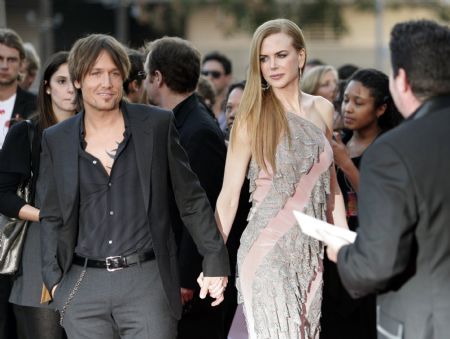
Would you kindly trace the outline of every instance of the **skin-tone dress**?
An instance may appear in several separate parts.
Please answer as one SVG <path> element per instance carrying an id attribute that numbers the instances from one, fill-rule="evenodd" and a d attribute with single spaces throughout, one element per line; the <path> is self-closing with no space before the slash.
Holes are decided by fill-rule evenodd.
<path id="1" fill-rule="evenodd" d="M 330 169 L 333 159 L 332 149 L 322 131 L 311 122 L 293 113 L 286 113 L 291 134 L 291 143 L 285 136 L 278 146 L 276 156 L 276 174 L 269 168 L 269 174 L 260 169 L 253 159 L 250 164 L 249 173 L 252 208 L 249 215 L 248 224 L 242 236 L 238 256 L 238 273 L 237 284 L 240 302 L 244 302 L 244 311 L 250 338 L 276 338 L 280 339 L 303 338 L 318 338 L 320 330 L 320 314 L 322 297 L 323 247 L 320 242 L 302 233 L 293 215 L 292 210 L 298 210 L 321 220 L 326 220 L 327 200 L 330 193 Z"/>

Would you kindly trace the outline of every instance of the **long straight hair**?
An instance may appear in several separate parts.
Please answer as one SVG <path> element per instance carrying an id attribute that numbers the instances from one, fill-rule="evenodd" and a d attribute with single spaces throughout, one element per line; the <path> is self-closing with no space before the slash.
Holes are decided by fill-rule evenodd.
<path id="1" fill-rule="evenodd" d="M 276 150 L 282 135 L 286 134 L 290 141 L 290 135 L 286 113 L 281 103 L 277 98 L 271 88 L 263 91 L 262 83 L 266 81 L 262 77 L 260 65 L 260 55 L 262 42 L 267 37 L 273 34 L 280 33 L 284 33 L 291 37 L 293 46 L 298 51 L 304 50 L 306 59 L 306 48 L 304 38 L 300 28 L 296 24 L 289 20 L 285 19 L 277 19 L 266 22 L 257 28 L 252 38 L 247 81 L 234 126 L 231 135 L 231 148 L 236 142 L 234 130 L 237 128 L 245 128 L 250 136 L 252 156 L 255 160 L 259 167 L 269 173 L 267 163 L 275 174 L 276 170 Z"/>
<path id="2" fill-rule="evenodd" d="M 66 64 L 68 61 L 69 52 L 62 51 L 54 54 L 50 56 L 44 67 L 42 78 L 39 85 L 38 95 L 37 99 L 38 111 L 38 124 L 40 131 L 42 131 L 47 128 L 57 123 L 57 119 L 55 114 L 53 110 L 51 95 L 46 92 L 50 85 L 50 80 L 54 73 L 57 72 L 61 65 Z"/>

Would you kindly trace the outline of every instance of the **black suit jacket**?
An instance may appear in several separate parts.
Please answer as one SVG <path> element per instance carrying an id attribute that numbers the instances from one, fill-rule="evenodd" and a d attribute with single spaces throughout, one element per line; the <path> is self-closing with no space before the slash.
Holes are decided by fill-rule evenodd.
<path id="1" fill-rule="evenodd" d="M 179 134 L 181 146 L 186 150 L 189 160 L 191 168 L 198 177 L 201 185 L 206 193 L 211 206 L 215 210 L 215 205 L 222 186 L 226 155 L 226 148 L 224 140 L 224 136 L 215 120 L 205 107 L 199 100 L 195 93 L 194 93 L 174 108 L 175 124 Z M 172 214 L 174 217 L 174 224 L 176 236 L 179 247 L 180 279 L 182 287 L 194 289 L 198 287 L 196 280 L 201 270 L 201 264 L 202 258 L 197 249 L 190 235 L 185 228 L 177 210 L 176 204 L 172 203 Z"/>
<path id="2" fill-rule="evenodd" d="M 36 95 L 22 89 L 18 85 L 17 90 L 15 103 L 13 108 L 11 125 L 17 121 L 21 120 L 26 119 L 36 112 Z"/>
<path id="3" fill-rule="evenodd" d="M 140 105 L 122 103 L 122 110 L 127 110 L 129 118 L 129 127 L 133 136 L 137 165 L 140 175 L 141 186 L 136 188 L 136 194 L 141 194 L 146 206 L 155 253 L 163 285 L 170 305 L 176 317 L 181 316 L 181 308 L 176 245 L 171 225 L 171 218 L 169 206 L 169 195 L 172 188 L 183 220 L 203 256 L 203 270 L 206 276 L 225 276 L 229 274 L 228 255 L 221 236 L 218 231 L 211 208 L 195 174 L 191 170 L 186 155 L 179 143 L 172 112 Z M 79 127 L 82 119 L 79 114 L 46 130 L 42 138 L 41 173 L 38 184 L 38 191 L 42 196 L 41 223 L 42 271 L 44 282 L 49 289 L 58 283 L 71 266 L 78 233 L 79 198 L 78 167 Z"/>
<path id="4" fill-rule="evenodd" d="M 428 339 L 449 337 L 450 315 L 450 110 L 450 96 L 432 98 L 425 102 L 412 117 L 395 129 L 379 138 L 365 153 L 362 160 L 359 199 L 359 227 L 357 239 L 353 245 L 343 247 L 338 254 L 338 269 L 343 284 L 354 298 L 375 292 L 380 294 L 377 299 L 378 325 L 378 338 L 393 338 Z"/>

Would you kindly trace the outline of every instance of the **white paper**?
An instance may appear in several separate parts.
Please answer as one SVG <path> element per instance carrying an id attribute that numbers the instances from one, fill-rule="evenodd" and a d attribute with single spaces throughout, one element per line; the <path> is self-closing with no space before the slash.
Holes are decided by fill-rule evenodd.
<path id="1" fill-rule="evenodd" d="M 355 241 L 356 236 L 356 232 L 351 231 L 342 227 L 339 227 L 320 220 L 316 219 L 305 214 L 301 212 L 293 210 L 293 213 L 299 224 L 303 233 L 304 233 L 318 240 L 323 241 L 323 238 L 319 231 L 326 232 L 334 236 L 340 237 L 352 243 Z"/>

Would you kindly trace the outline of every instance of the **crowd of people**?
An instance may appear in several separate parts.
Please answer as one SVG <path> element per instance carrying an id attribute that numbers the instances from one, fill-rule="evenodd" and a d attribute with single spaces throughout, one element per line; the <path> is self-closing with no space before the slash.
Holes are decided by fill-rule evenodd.
<path id="1" fill-rule="evenodd" d="M 13 29 L 0 29 L 0 214 L 29 221 L 19 269 L 14 275 L 0 275 L 0 339 L 116 338 L 251 339 L 275 338 L 354 339 L 446 338 L 450 333 L 450 291 L 446 284 L 450 278 L 450 188 L 445 176 L 449 173 L 450 93 L 450 28 L 427 20 L 399 23 L 392 29 L 390 45 L 392 68 L 390 77 L 379 70 L 347 64 L 337 69 L 309 56 L 301 28 L 287 18 L 267 21 L 255 30 L 249 50 L 247 77 L 233 83 L 232 62 L 221 50 L 202 55 L 191 42 L 177 37 L 162 37 L 137 50 L 126 47 L 110 35 L 92 34 L 77 40 L 69 51 L 59 51 L 41 63 L 32 45 L 24 42 Z M 354 245 L 325 232 L 321 241 L 304 234 L 293 216 L 293 210 L 359 233 Z M 31 178 L 31 201 L 25 201 L 16 194 L 18 187 Z M 28 91 L 35 81 L 38 85 L 37 95 Z"/>

